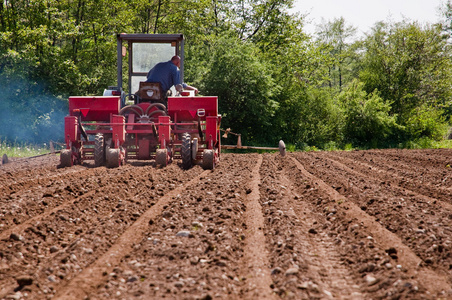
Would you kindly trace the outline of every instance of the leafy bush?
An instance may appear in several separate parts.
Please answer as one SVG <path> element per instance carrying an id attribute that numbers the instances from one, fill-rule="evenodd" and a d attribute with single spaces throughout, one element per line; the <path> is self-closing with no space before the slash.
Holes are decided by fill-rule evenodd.
<path id="1" fill-rule="evenodd" d="M 341 125 L 342 121 L 342 116 L 340 108 L 332 100 L 332 96 L 329 89 L 310 89 L 304 98 L 299 99 L 300 103 L 300 114 L 299 121 L 301 125 L 303 134 L 302 139 L 304 141 L 311 145 L 321 146 L 329 142 L 340 142 L 342 139 Z"/>
<path id="2" fill-rule="evenodd" d="M 441 26 L 435 25 L 427 25 L 423 26 L 419 23 L 403 21 L 399 23 L 387 23 L 381 22 L 376 25 L 363 41 L 363 54 L 361 62 L 360 80 L 365 83 L 365 90 L 369 93 L 377 89 L 383 99 L 392 101 L 391 113 L 398 114 L 398 122 L 403 125 L 411 111 L 427 103 L 435 105 L 443 105 L 450 107 L 452 72 L 450 54 L 450 44 L 447 36 L 441 33 Z"/>
<path id="3" fill-rule="evenodd" d="M 343 126 L 344 142 L 351 142 L 357 145 L 368 146 L 374 147 L 380 145 L 396 130 L 402 128 L 396 122 L 396 116 L 390 116 L 391 105 L 380 97 L 377 91 L 369 94 L 364 91 L 364 84 L 354 79 L 338 96 L 338 101 L 342 109 L 344 121 Z"/>
<path id="4" fill-rule="evenodd" d="M 409 117 L 407 118 L 405 128 L 406 128 L 406 132 L 411 139 L 418 139 L 422 137 L 426 137 L 430 139 L 436 140 L 440 140 L 446 134 L 448 129 L 448 125 L 443 115 L 443 111 L 440 109 L 426 105 L 421 106 L 416 108 L 411 111 Z"/>
<path id="5" fill-rule="evenodd" d="M 222 128 L 231 128 L 233 132 L 241 133 L 248 141 L 265 142 L 269 140 L 268 131 L 272 124 L 273 117 L 278 108 L 278 104 L 273 97 L 277 87 L 270 75 L 268 66 L 265 61 L 259 60 L 259 50 L 251 43 L 244 42 L 235 37 L 225 36 L 217 40 L 209 63 L 210 67 L 205 75 L 201 89 L 207 94 L 219 96 L 219 110 L 225 117 L 222 121 Z M 279 137 L 275 137 L 274 142 L 276 143 Z M 244 144 L 249 142 L 243 140 Z"/>

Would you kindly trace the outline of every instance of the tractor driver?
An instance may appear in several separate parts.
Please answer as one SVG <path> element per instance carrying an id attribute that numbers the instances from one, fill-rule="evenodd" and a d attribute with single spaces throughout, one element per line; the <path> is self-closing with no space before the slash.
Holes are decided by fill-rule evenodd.
<path id="1" fill-rule="evenodd" d="M 165 62 L 161 62 L 155 65 L 148 73 L 146 82 L 159 82 L 161 85 L 163 94 L 166 95 L 172 86 L 174 85 L 177 91 L 181 91 L 184 89 L 190 90 L 194 90 L 195 94 L 198 94 L 198 89 L 181 82 L 180 77 L 180 57 L 176 55 L 172 57 L 170 61 Z"/>

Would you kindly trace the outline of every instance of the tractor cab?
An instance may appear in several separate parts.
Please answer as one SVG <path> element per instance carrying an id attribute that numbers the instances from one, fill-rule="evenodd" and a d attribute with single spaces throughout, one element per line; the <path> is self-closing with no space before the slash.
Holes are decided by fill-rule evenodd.
<path id="1" fill-rule="evenodd" d="M 159 83 L 146 82 L 148 71 L 158 63 L 168 61 L 175 55 L 181 56 L 180 73 L 181 80 L 183 83 L 184 73 L 184 38 L 182 34 L 127 34 L 123 33 L 117 35 L 117 86 L 110 86 L 104 90 L 104 96 L 121 96 L 121 108 L 128 104 L 137 104 L 141 102 L 162 103 L 166 103 L 167 94 L 164 94 Z M 172 86 L 171 90 L 172 96 L 177 94 L 176 89 Z M 126 79 L 125 81 L 123 72 L 127 69 Z"/>

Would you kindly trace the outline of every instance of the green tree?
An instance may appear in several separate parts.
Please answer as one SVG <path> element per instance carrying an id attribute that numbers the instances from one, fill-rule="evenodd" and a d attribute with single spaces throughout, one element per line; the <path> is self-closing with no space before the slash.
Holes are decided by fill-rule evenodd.
<path id="1" fill-rule="evenodd" d="M 353 143 L 354 145 L 375 147 L 384 145 L 388 142 L 388 138 L 402 128 L 396 123 L 396 115 L 390 115 L 391 108 L 391 104 L 380 97 L 378 90 L 368 94 L 364 89 L 364 84 L 356 80 L 348 85 L 338 96 L 338 103 L 341 108 L 343 116 L 343 126 L 342 130 L 345 143 Z"/>
<path id="2" fill-rule="evenodd" d="M 300 90 L 296 93 L 290 93 L 291 98 L 287 97 L 285 101 L 281 102 L 278 114 L 281 125 L 275 128 L 283 132 L 283 136 L 286 142 L 296 145 L 298 149 L 303 149 L 307 145 L 321 147 L 330 142 L 340 143 L 342 140 L 341 123 L 342 125 L 342 113 L 338 106 L 332 101 L 331 94 L 326 89 L 312 88 Z"/>
<path id="3" fill-rule="evenodd" d="M 399 123 L 403 125 L 408 119 L 413 109 L 425 105 L 433 107 L 450 107 L 452 75 L 450 48 L 445 37 L 441 33 L 441 25 L 430 25 L 422 26 L 415 22 L 411 23 L 402 22 L 393 24 L 381 23 L 375 26 L 363 43 L 365 53 L 361 65 L 360 79 L 365 85 L 365 90 L 369 93 L 375 90 L 379 91 L 382 98 L 393 102 L 391 113 L 399 115 Z"/>
<path id="4" fill-rule="evenodd" d="M 449 125 L 447 121 L 443 110 L 436 107 L 429 106 L 428 104 L 424 104 L 420 106 L 413 109 L 410 113 L 406 122 L 406 132 L 408 136 L 411 140 L 415 140 L 420 139 L 424 137 L 435 140 L 439 140 L 443 138 L 446 134 L 448 130 Z"/>
<path id="5" fill-rule="evenodd" d="M 201 90 L 210 95 L 217 95 L 219 99 L 219 110 L 223 115 L 222 126 L 236 132 L 240 132 L 249 142 L 260 143 L 273 139 L 266 134 L 272 123 L 272 119 L 278 107 L 278 103 L 272 99 L 276 85 L 271 77 L 268 66 L 265 62 L 259 59 L 259 50 L 251 43 L 242 42 L 239 38 L 232 36 L 220 37 L 216 42 L 209 64 L 208 71 L 202 81 Z"/>
<path id="6" fill-rule="evenodd" d="M 452 0 L 448 0 L 441 4 L 442 5 L 439 10 L 441 14 L 442 18 L 441 22 L 443 27 L 444 32 L 449 36 L 449 39 L 451 37 L 452 33 Z"/>
<path id="7" fill-rule="evenodd" d="M 328 66 L 329 78 L 330 76 L 329 85 L 330 88 L 337 88 L 340 92 L 344 83 L 344 74 L 349 78 L 351 61 L 353 60 L 354 56 L 352 41 L 356 33 L 357 29 L 350 25 L 346 25 L 345 18 L 341 17 L 332 21 L 324 22 L 317 26 L 317 38 L 319 42 L 324 44 L 330 49 L 329 53 L 332 63 Z"/>

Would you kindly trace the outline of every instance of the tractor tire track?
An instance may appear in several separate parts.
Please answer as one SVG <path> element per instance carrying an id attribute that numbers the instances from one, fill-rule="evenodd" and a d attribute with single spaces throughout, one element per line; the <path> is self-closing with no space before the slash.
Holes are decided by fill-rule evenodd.
<path id="1" fill-rule="evenodd" d="M 264 234 L 264 219 L 262 213 L 262 208 L 259 202 L 260 198 L 259 186 L 261 183 L 261 178 L 259 173 L 263 160 L 262 155 L 259 155 L 257 164 L 253 169 L 251 173 L 251 177 L 245 203 L 246 209 L 244 216 L 246 221 L 247 233 L 246 243 L 244 251 L 245 256 L 244 259 L 247 263 L 247 269 L 241 272 L 247 273 L 248 291 L 245 295 L 245 299 L 278 299 L 270 287 L 273 282 L 270 274 L 268 252 L 266 248 L 266 240 Z"/>
<path id="2" fill-rule="evenodd" d="M 439 186 L 445 194 L 450 194 L 452 181 L 451 168 L 450 150 L 442 149 L 436 152 L 444 154 L 442 156 L 436 155 L 428 155 L 428 157 L 422 157 L 406 150 L 399 150 L 395 153 L 381 150 L 375 150 L 362 152 L 358 155 L 355 153 L 345 152 L 330 153 L 335 156 L 346 157 L 355 161 L 360 161 L 389 172 L 396 174 L 404 180 L 415 185 L 425 187 L 434 198 L 435 189 Z"/>
<path id="3" fill-rule="evenodd" d="M 377 177 L 372 177 L 351 169 L 339 162 L 330 160 L 327 153 L 313 155 L 326 166 L 336 168 L 351 175 L 346 178 L 360 178 L 360 181 L 346 182 L 332 177 L 325 173 L 325 177 L 331 185 L 342 187 L 345 191 L 349 185 L 347 194 L 351 200 L 355 200 L 359 207 L 375 217 L 378 222 L 401 237 L 405 242 L 423 261 L 424 265 L 433 266 L 439 271 L 450 276 L 450 272 L 452 264 L 452 257 L 445 253 L 450 253 L 452 241 L 450 237 L 452 230 L 451 220 L 452 216 L 450 203 L 425 196 L 386 181 L 381 185 L 381 174 Z M 383 204 L 386 208 L 386 212 L 382 216 Z M 432 205 L 439 209 L 439 213 L 432 209 Z M 421 216 L 416 212 L 421 211 Z"/>
<path id="4" fill-rule="evenodd" d="M 423 150 L 413 150 L 399 149 L 398 151 L 384 150 L 376 150 L 366 151 L 365 155 L 375 155 L 390 158 L 390 160 L 399 161 L 404 161 L 408 162 L 413 168 L 424 167 L 431 167 L 440 168 L 452 163 L 451 157 L 452 155 L 452 149 L 431 149 L 427 151 Z"/>
<path id="5" fill-rule="evenodd" d="M 104 278 L 104 282 L 90 297 L 101 299 L 113 299 L 134 298 L 138 299 L 161 298 L 181 299 L 188 298 L 211 299 L 245 299 L 257 290 L 248 283 L 257 274 L 250 274 L 250 263 L 245 252 L 249 232 L 258 229 L 249 227 L 245 213 L 247 209 L 245 205 L 251 172 L 259 159 L 256 155 L 245 158 L 239 155 L 223 155 L 221 164 L 201 178 L 199 184 L 188 186 L 176 201 L 171 202 L 152 222 L 146 231 L 142 240 L 138 240 L 132 252 L 128 255 L 108 274 Z"/>
<path id="6" fill-rule="evenodd" d="M 77 185 L 67 185 L 66 187 L 67 193 L 62 195 L 58 192 L 58 196 L 52 195 L 46 198 L 58 198 L 61 200 L 51 206 L 47 200 L 45 204 L 41 204 L 43 213 L 37 212 L 29 203 L 20 201 L 19 202 L 23 207 L 21 211 L 23 216 L 27 216 L 29 218 L 16 220 L 17 225 L 4 228 L 0 233 L 0 240 L 5 240 L 13 233 L 18 234 L 29 228 L 32 224 L 48 218 L 48 217 L 71 207 L 77 202 L 92 198 L 97 193 L 103 193 L 112 188 L 107 185 L 102 185 L 94 186 L 86 185 L 82 187 Z M 101 178 L 105 176 L 106 172 L 94 172 L 91 170 L 83 170 L 76 175 L 81 175 L 89 177 Z M 116 176 L 124 177 L 130 175 L 130 170 L 125 172 L 118 169 L 116 174 L 110 175 L 110 179 Z M 16 197 L 26 197 L 31 192 L 27 191 L 23 193 L 14 193 Z M 31 198 L 31 202 L 37 202 L 43 198 Z M 2 207 L 3 210 L 7 210 L 12 208 L 6 207 Z M 63 186 L 67 184 L 60 180 L 57 184 L 63 182 Z M 40 184 L 36 189 L 38 190 L 42 189 Z M 44 192 L 45 196 L 48 192 Z"/>
<path id="7" fill-rule="evenodd" d="M 100 184 L 86 180 L 82 186 L 76 181 L 74 184 L 74 176 L 78 176 L 81 178 L 102 178 L 106 174 L 105 169 L 88 169 L 79 167 L 72 169 L 68 169 L 63 172 L 59 172 L 50 176 L 41 175 L 34 178 L 28 178 L 16 181 L 0 188 L 0 219 L 0 233 L 12 226 L 26 222 L 35 218 L 39 218 L 39 214 L 51 209 L 55 209 L 59 206 L 65 207 L 65 203 L 68 199 L 84 195 L 89 189 L 93 189 Z"/>
<path id="8" fill-rule="evenodd" d="M 266 212 L 266 234 L 272 247 L 271 264 L 274 290 L 279 296 L 300 299 L 364 299 L 366 293 L 360 289 L 361 281 L 354 277 L 352 271 L 343 264 L 338 246 L 334 238 L 329 236 L 322 228 L 328 223 L 323 214 L 315 211 L 315 207 L 308 197 L 301 196 L 304 190 L 299 191 L 300 184 L 299 180 L 295 180 L 294 172 L 298 172 L 289 158 L 281 159 L 267 154 L 261 171 L 263 178 L 261 193 L 261 204 Z M 311 182 L 303 175 L 303 182 Z"/>

